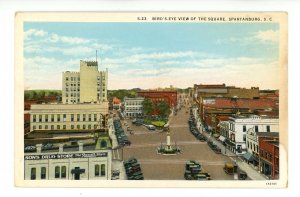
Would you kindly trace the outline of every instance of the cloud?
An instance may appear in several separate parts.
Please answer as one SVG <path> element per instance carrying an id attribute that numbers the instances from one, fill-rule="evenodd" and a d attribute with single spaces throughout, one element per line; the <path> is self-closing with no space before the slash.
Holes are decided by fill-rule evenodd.
<path id="1" fill-rule="evenodd" d="M 51 43 L 60 43 L 58 42 L 69 44 L 75 45 L 82 44 L 86 44 L 92 42 L 90 41 L 92 40 L 78 37 L 72 37 L 64 36 L 56 34 L 51 34 L 51 36 L 45 40 Z"/>
<path id="2" fill-rule="evenodd" d="M 271 30 L 258 31 L 254 32 L 248 36 L 238 37 L 232 37 L 224 39 L 218 39 L 215 43 L 220 45 L 223 44 L 230 44 L 245 45 L 249 45 L 268 44 L 266 45 L 278 44 L 279 40 L 279 31 L 270 29 Z"/>
<path id="3" fill-rule="evenodd" d="M 47 33 L 49 32 L 43 31 L 45 30 L 34 29 L 30 29 L 24 32 L 24 38 L 25 40 L 29 40 L 33 37 L 43 37 L 49 34 Z"/>
<path id="4" fill-rule="evenodd" d="M 253 37 L 258 40 L 262 42 L 269 42 L 278 43 L 279 41 L 279 31 L 277 30 L 268 30 L 264 31 L 260 31 L 256 32 L 255 33 Z"/>

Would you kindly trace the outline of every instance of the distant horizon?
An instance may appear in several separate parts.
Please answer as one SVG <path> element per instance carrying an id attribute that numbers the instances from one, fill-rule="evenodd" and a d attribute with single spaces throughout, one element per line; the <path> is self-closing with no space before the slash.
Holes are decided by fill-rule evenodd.
<path id="1" fill-rule="evenodd" d="M 241 88 L 259 87 L 261 89 L 279 89 L 279 23 L 237 23 L 231 24 L 221 23 L 87 23 L 50 22 L 24 22 L 24 89 L 62 89 L 62 72 L 69 71 L 79 72 L 80 66 L 80 60 L 96 61 L 96 50 L 98 50 L 97 59 L 99 63 L 99 70 L 108 69 L 108 89 L 114 90 L 121 89 L 131 89 L 138 86 L 142 89 L 153 89 L 160 86 L 167 87 L 171 85 L 175 87 L 182 88 L 205 82 L 205 84 L 219 84 L 224 83 L 228 85 L 238 83 Z"/>

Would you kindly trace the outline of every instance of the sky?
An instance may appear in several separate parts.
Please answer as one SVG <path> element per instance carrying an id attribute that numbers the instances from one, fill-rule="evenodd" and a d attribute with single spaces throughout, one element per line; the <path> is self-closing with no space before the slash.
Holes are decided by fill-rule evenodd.
<path id="1" fill-rule="evenodd" d="M 98 53 L 99 70 L 108 69 L 108 89 L 153 88 L 172 86 L 182 88 L 191 87 L 195 84 L 219 84 L 223 83 L 240 87 L 260 87 L 260 89 L 279 89 L 279 25 L 275 23 L 190 23 L 87 23 L 43 22 L 25 22 L 24 27 L 24 71 L 25 89 L 62 89 L 62 71 L 79 71 L 80 60 L 96 61 L 96 49 Z"/>

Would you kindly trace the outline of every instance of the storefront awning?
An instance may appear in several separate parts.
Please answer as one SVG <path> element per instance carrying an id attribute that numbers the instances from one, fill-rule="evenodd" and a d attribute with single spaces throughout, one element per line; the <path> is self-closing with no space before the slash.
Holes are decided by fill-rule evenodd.
<path id="1" fill-rule="evenodd" d="M 247 152 L 247 153 L 243 155 L 244 159 L 246 159 L 248 161 L 253 161 L 253 157 L 251 153 Z"/>
<path id="2" fill-rule="evenodd" d="M 227 139 L 223 136 L 220 136 L 219 139 L 219 140 L 223 142 Z"/>

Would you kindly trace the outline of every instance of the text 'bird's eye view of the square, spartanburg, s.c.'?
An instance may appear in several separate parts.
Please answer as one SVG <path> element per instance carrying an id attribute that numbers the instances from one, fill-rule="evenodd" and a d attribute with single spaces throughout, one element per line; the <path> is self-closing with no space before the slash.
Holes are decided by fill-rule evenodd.
<path id="1" fill-rule="evenodd" d="M 206 181 L 223 180 L 280 180 L 279 129 L 279 108 L 280 70 L 279 55 L 280 28 L 279 23 L 271 22 L 208 23 L 144 22 L 27 22 L 23 22 L 24 91 L 24 180 L 202 180 Z"/>

